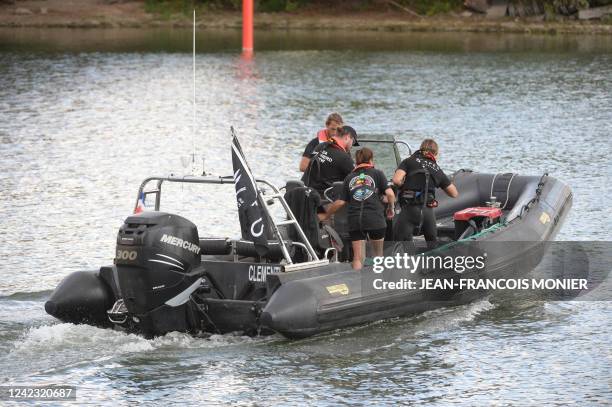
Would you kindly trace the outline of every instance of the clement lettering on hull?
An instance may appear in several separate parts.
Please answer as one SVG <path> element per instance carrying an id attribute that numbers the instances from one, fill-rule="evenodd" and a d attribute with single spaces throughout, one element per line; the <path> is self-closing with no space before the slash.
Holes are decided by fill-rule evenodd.
<path id="1" fill-rule="evenodd" d="M 200 249 L 199 245 L 170 235 L 164 234 L 160 239 L 161 242 L 182 248 L 195 254 L 199 254 L 201 249 Z"/>
<path id="2" fill-rule="evenodd" d="M 267 275 L 279 273 L 281 271 L 280 266 L 268 265 L 249 265 L 249 281 L 254 282 L 265 282 Z"/>

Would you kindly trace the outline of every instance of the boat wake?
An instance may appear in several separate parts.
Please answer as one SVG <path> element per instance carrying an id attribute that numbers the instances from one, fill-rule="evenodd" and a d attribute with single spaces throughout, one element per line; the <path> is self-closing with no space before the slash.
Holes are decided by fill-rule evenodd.
<path id="1" fill-rule="evenodd" d="M 86 325 L 77 325 L 69 323 L 62 323 L 29 328 L 24 334 L 21 340 L 15 343 L 15 348 L 11 351 L 11 355 L 57 352 L 65 350 L 75 353 L 95 349 L 97 355 L 114 356 L 124 354 L 153 351 L 162 349 L 185 349 L 214 348 L 255 343 L 265 340 L 267 338 L 255 338 L 231 334 L 221 335 L 213 335 L 203 338 L 193 336 L 186 333 L 172 332 L 160 337 L 149 339 L 133 334 L 129 334 L 119 331 L 104 329 Z"/>
<path id="2" fill-rule="evenodd" d="M 34 301 L 41 300 L 39 301 L 46 300 L 50 296 L 53 291 L 52 288 L 48 290 L 39 291 L 33 292 L 16 292 L 4 295 L 0 295 L 0 301 Z"/>
<path id="3" fill-rule="evenodd" d="M 496 308 L 496 304 L 489 301 L 490 299 L 486 298 L 476 302 L 460 306 L 444 308 L 428 311 L 416 317 L 419 321 L 414 332 L 414 336 L 425 336 L 436 333 L 451 330 L 461 325 L 474 320 L 483 314 Z"/>

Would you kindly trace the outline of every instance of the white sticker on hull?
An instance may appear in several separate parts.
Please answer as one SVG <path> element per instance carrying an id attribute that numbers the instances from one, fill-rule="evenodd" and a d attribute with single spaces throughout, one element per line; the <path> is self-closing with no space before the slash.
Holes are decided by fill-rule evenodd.
<path id="1" fill-rule="evenodd" d="M 265 282 L 267 275 L 279 273 L 281 270 L 280 266 L 272 265 L 268 265 L 262 264 L 264 265 L 249 265 L 249 281 L 254 282 Z"/>

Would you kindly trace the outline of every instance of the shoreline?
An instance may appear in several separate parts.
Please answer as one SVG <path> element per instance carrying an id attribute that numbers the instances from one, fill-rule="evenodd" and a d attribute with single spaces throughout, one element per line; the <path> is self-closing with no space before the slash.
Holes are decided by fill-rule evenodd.
<path id="1" fill-rule="evenodd" d="M 267 16 L 255 15 L 254 29 L 260 31 L 338 31 L 343 30 L 405 33 L 414 32 L 443 32 L 537 34 L 612 35 L 612 26 L 603 24 L 581 23 L 539 22 L 516 21 L 511 19 L 494 21 L 467 21 L 449 18 L 431 18 L 426 21 L 414 21 L 388 20 L 376 22 L 348 17 L 334 18 L 335 27 L 330 27 L 323 18 L 310 19 L 301 17 Z M 0 28 L 32 28 L 43 29 L 66 28 L 78 29 L 155 28 L 192 28 L 192 22 L 177 20 L 162 21 L 153 19 L 149 20 L 119 19 L 93 19 L 77 20 L 63 19 L 43 22 L 37 21 L 12 21 L 0 20 Z M 217 29 L 240 30 L 242 26 L 240 18 L 215 15 L 208 19 L 198 19 L 195 25 L 201 29 Z"/>
<path id="2" fill-rule="evenodd" d="M 419 18 L 400 12 L 354 12 L 332 17 L 325 14 L 309 12 L 299 12 L 291 13 L 282 12 L 278 13 L 255 13 L 254 28 L 260 31 L 292 30 L 325 31 L 336 31 L 340 30 L 392 32 L 402 33 L 411 32 L 460 32 L 483 33 L 608 35 L 612 35 L 612 24 L 596 21 L 562 20 L 546 21 L 541 17 L 489 19 L 482 15 L 473 13 L 463 14 L 451 14 Z M 0 5 L 0 28 L 71 28 L 80 29 L 103 28 L 191 28 L 192 24 L 191 18 L 182 14 L 176 14 L 166 17 L 147 13 L 144 8 L 144 4 L 139 2 L 129 2 L 116 5 L 97 4 L 94 8 L 86 0 L 80 9 L 68 8 L 59 4 L 57 0 L 46 0 L 42 1 L 20 1 L 14 6 Z M 201 29 L 221 29 L 236 30 L 242 28 L 242 16 L 240 12 L 210 12 L 202 11 L 197 17 L 197 26 Z"/>

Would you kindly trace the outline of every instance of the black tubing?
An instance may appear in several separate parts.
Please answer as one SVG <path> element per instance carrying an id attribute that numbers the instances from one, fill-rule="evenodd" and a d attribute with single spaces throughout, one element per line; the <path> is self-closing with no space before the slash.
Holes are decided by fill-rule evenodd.
<path id="1" fill-rule="evenodd" d="M 113 306 L 114 300 L 111 289 L 103 281 L 96 272 L 77 271 L 67 276 L 58 286 L 54 291 L 49 299 L 45 304 L 45 309 L 47 313 L 65 322 L 78 323 L 86 323 L 99 326 L 109 326 L 111 325 L 106 312 Z"/>

